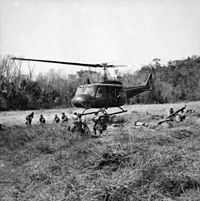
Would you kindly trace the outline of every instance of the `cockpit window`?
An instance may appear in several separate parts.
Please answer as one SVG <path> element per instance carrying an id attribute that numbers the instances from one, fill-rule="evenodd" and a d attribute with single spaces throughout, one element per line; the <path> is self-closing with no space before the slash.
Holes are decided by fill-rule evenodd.
<path id="1" fill-rule="evenodd" d="M 90 94 L 88 95 L 94 96 L 95 94 L 95 87 L 93 86 L 89 86 L 91 87 L 86 87 L 85 90 L 85 94 Z"/>
<path id="2" fill-rule="evenodd" d="M 98 88 L 96 93 L 96 97 L 102 97 L 103 96 L 103 92 L 102 88 Z"/>
<path id="3" fill-rule="evenodd" d="M 96 93 L 96 97 L 105 97 L 106 95 L 106 88 L 107 87 L 99 86 Z"/>
<path id="4" fill-rule="evenodd" d="M 94 96 L 95 95 L 95 91 L 96 87 L 94 86 L 80 86 L 82 87 L 78 87 L 76 93 L 76 95 L 84 95 L 82 94 L 87 95 Z"/>

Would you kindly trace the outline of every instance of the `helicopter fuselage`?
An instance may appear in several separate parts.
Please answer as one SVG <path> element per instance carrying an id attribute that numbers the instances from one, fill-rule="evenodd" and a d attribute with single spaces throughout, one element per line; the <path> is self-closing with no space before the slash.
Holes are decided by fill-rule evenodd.
<path id="1" fill-rule="evenodd" d="M 152 74 L 149 74 L 149 75 L 146 81 L 143 85 L 132 87 L 123 87 L 122 83 L 120 81 L 110 80 L 105 81 L 101 83 L 96 83 L 84 85 L 79 86 L 76 91 L 76 93 L 74 97 L 71 102 L 73 106 L 87 109 L 92 108 L 101 108 L 118 107 L 123 106 L 126 102 L 127 99 L 137 95 L 143 92 L 151 90 Z"/>
<path id="2" fill-rule="evenodd" d="M 95 84 L 82 85 L 78 87 L 74 97 L 73 96 L 72 102 L 71 100 L 73 106 L 78 107 L 87 108 L 85 109 L 92 108 L 104 108 L 115 107 L 119 107 L 125 104 L 126 100 L 126 95 L 121 84 L 98 83 L 97 83 L 93 83 Z"/>

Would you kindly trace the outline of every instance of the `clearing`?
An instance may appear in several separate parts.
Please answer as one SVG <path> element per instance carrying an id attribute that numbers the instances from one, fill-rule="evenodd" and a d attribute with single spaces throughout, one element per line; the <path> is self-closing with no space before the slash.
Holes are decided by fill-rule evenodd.
<path id="1" fill-rule="evenodd" d="M 192 109 L 187 114 L 186 120 L 182 122 L 177 122 L 165 123 L 161 126 L 143 127 L 135 127 L 133 123 L 137 120 L 153 125 L 166 115 L 169 107 L 179 108 L 185 105 L 184 103 L 174 104 L 152 105 L 141 105 L 125 106 L 129 111 L 128 113 L 121 115 L 115 119 L 115 124 L 109 126 L 107 131 L 100 138 L 94 138 L 82 136 L 78 133 L 71 134 L 67 129 L 68 125 L 64 124 L 51 124 L 53 117 L 56 113 L 59 114 L 64 110 L 48 110 L 36 111 L 36 119 L 33 126 L 29 127 L 24 127 L 24 117 L 31 111 L 9 112 L 1 112 L 0 117 L 0 122 L 6 125 L 5 129 L 0 132 L 0 201 L 111 201 L 200 201 L 200 102 L 191 102 L 187 104 L 187 109 Z M 41 111 L 47 119 L 48 125 L 37 125 L 37 120 Z M 64 112 L 71 113 L 66 108 Z"/>

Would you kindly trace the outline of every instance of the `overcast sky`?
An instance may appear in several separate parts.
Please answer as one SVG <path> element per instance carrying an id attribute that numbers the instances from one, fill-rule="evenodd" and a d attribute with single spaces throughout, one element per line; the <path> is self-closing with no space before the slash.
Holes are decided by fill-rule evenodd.
<path id="1" fill-rule="evenodd" d="M 33 58 L 95 63 L 108 62 L 112 62 L 116 64 L 130 64 L 138 66 L 150 63 L 154 57 L 159 58 L 164 62 L 173 59 L 181 59 L 195 54 L 200 55 L 200 0 L 96 0 L 0 0 L 0 55 L 10 54 L 20 56 Z M 57 69 L 60 67 L 50 64 L 48 65 L 36 64 L 35 72 L 44 72 L 54 67 Z M 73 72 L 75 68 L 68 68 L 60 66 L 61 70 L 65 68 L 67 72 Z M 137 68 L 133 66 L 133 71 Z"/>

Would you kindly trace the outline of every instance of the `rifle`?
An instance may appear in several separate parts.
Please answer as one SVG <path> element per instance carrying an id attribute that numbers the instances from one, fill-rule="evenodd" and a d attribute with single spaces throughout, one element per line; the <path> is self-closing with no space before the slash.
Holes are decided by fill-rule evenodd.
<path id="1" fill-rule="evenodd" d="M 158 122 L 158 126 L 159 125 L 167 121 L 170 121 L 170 118 L 176 116 L 179 112 L 183 112 L 186 108 L 186 104 L 185 106 L 179 109 L 170 115 L 165 118 L 165 120 L 162 120 Z"/>

